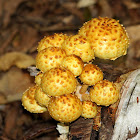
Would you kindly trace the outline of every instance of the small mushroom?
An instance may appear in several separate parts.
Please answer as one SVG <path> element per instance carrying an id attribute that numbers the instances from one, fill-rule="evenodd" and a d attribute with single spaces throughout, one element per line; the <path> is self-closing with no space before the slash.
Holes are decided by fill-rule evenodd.
<path id="1" fill-rule="evenodd" d="M 82 110 L 82 115 L 81 116 L 85 118 L 94 118 L 96 116 L 97 112 L 97 105 L 91 101 L 83 101 L 82 104 L 83 112 Z"/>
<path id="2" fill-rule="evenodd" d="M 98 105 L 108 106 L 115 103 L 119 98 L 119 92 L 116 88 L 115 84 L 107 80 L 104 80 L 100 81 L 96 84 L 95 84 L 94 88 L 91 88 L 89 92 L 90 94 L 91 101 L 96 103 Z"/>
<path id="3" fill-rule="evenodd" d="M 62 44 L 67 37 L 67 35 L 62 33 L 55 33 L 55 34 L 47 36 L 46 36 L 40 41 L 37 49 L 38 51 L 39 52 L 44 49 L 50 47 L 61 47 Z"/>
<path id="4" fill-rule="evenodd" d="M 40 106 L 42 106 L 47 107 L 50 100 L 50 97 L 42 91 L 41 87 L 39 85 L 36 89 L 35 94 L 35 99 Z"/>
<path id="5" fill-rule="evenodd" d="M 36 57 L 36 67 L 42 71 L 42 72 L 46 72 L 47 70 L 51 70 L 50 69 L 55 67 L 59 67 L 62 62 L 62 61 L 66 56 L 65 51 L 63 49 L 56 47 L 50 47 L 48 48 L 41 50 L 43 51 L 38 52 L 37 56 Z"/>
<path id="6" fill-rule="evenodd" d="M 73 74 L 73 73 L 66 69 L 61 67 L 56 67 L 58 68 L 53 68 L 48 71 L 44 73 L 41 81 L 41 85 L 43 92 L 45 92 L 47 95 L 52 96 L 57 96 L 67 94 L 69 94 L 75 91 L 76 90 L 77 82 L 77 81 L 74 75 Z"/>
<path id="7" fill-rule="evenodd" d="M 75 76 L 79 76 L 82 72 L 84 65 L 84 64 L 81 58 L 75 55 L 68 55 L 70 56 L 66 56 L 63 60 L 61 65 L 71 71 Z"/>
<path id="8" fill-rule="evenodd" d="M 48 110 L 53 119 L 54 119 L 61 122 L 66 123 L 68 123 L 74 121 L 79 118 L 82 113 L 82 103 L 78 97 L 76 95 L 72 94 L 66 94 L 68 95 L 63 95 L 56 97 L 52 97 L 50 101 L 48 106 Z"/>
<path id="9" fill-rule="evenodd" d="M 35 76 L 35 83 L 38 85 L 42 84 L 41 83 L 41 81 L 43 74 L 44 73 L 40 72 L 36 74 L 38 75 Z"/>
<path id="10" fill-rule="evenodd" d="M 91 46 L 86 38 L 87 37 L 84 37 L 80 35 L 73 35 L 75 36 L 70 36 L 66 39 L 62 45 L 62 47 L 65 51 L 67 55 L 75 54 L 76 55 L 80 57 L 83 61 L 84 62 L 88 62 L 92 60 L 93 58 L 94 60 L 94 51 L 91 47 Z"/>
<path id="11" fill-rule="evenodd" d="M 22 99 L 22 104 L 26 110 L 32 113 L 42 113 L 48 110 L 46 109 L 48 108 L 40 106 L 37 102 L 34 97 L 37 86 L 36 85 L 32 87 L 31 87 L 24 92 L 21 101 Z"/>
<path id="12" fill-rule="evenodd" d="M 85 66 L 80 76 L 79 77 L 82 82 L 87 85 L 91 85 L 89 86 L 94 85 L 95 85 L 95 84 L 103 79 L 103 73 L 99 67 L 93 64 L 89 64 L 85 65 Z"/>

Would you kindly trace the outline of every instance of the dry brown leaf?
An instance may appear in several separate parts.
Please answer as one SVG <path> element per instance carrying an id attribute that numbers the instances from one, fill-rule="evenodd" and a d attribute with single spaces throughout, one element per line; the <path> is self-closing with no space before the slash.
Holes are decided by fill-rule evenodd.
<path id="1" fill-rule="evenodd" d="M 29 75 L 29 74 L 24 72 L 20 69 L 16 67 L 12 67 L 8 72 L 4 72 L 0 75 L 2 75 L 0 81 L 0 93 L 2 93 L 7 99 L 7 96 L 9 101 L 9 95 L 13 95 L 14 96 L 16 94 L 20 94 L 24 92 L 25 90 L 34 85 L 34 78 Z"/>
<path id="2" fill-rule="evenodd" d="M 23 25 L 25 26 L 22 26 L 19 30 L 19 31 L 16 35 L 12 41 L 13 49 L 14 51 L 27 52 L 31 52 L 31 48 L 32 49 L 34 48 L 32 47 L 37 48 L 38 43 L 37 43 L 39 40 L 39 38 L 37 34 L 37 30 L 34 28 L 27 26 Z"/>
<path id="3" fill-rule="evenodd" d="M 0 70 L 5 71 L 9 69 L 10 67 L 14 65 L 20 68 L 26 68 L 32 65 L 35 65 L 35 61 L 34 58 L 33 58 L 30 56 L 26 54 L 19 52 L 9 52 L 11 53 L 6 53 L 6 54 L 0 57 Z"/>
<path id="4" fill-rule="evenodd" d="M 77 7 L 80 8 L 82 8 L 90 6 L 98 2 L 96 1 L 98 0 L 85 0 L 87 1 L 83 0 L 79 0 L 78 4 L 77 2 Z"/>
<path id="5" fill-rule="evenodd" d="M 7 0 L 9 1 L 2 0 L 3 4 L 4 19 L 4 25 L 7 26 L 10 20 L 10 18 L 12 15 L 12 13 L 13 15 L 16 9 L 20 3 L 26 1 L 24 0 L 15 0 L 17 1 L 13 0 Z"/>
<path id="6" fill-rule="evenodd" d="M 130 39 L 130 43 L 134 42 L 135 41 L 140 40 L 140 25 L 133 25 L 135 26 L 130 26 L 126 28 L 127 31 Z"/>

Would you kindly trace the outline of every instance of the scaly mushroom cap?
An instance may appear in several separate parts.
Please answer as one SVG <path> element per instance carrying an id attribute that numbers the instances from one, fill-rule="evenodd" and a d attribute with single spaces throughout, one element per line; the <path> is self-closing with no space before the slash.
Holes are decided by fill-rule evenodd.
<path id="1" fill-rule="evenodd" d="M 60 63 L 61 65 L 63 59 L 64 59 L 66 55 L 64 50 L 60 48 L 56 47 L 50 47 L 48 48 L 47 48 L 39 52 L 38 53 L 36 57 L 36 67 L 42 71 L 42 72 L 46 72 L 46 71 L 51 69 L 52 68 L 60 66 Z"/>
<path id="2" fill-rule="evenodd" d="M 93 64 L 89 64 L 85 65 L 85 66 L 80 76 L 79 77 L 81 81 L 85 84 L 90 85 L 95 85 L 95 84 L 103 79 L 103 73 L 99 67 Z"/>
<path id="3" fill-rule="evenodd" d="M 89 41 L 92 47 L 93 50 L 94 48 L 95 56 L 96 57 L 103 59 L 107 59 L 114 60 L 119 57 L 123 55 L 126 55 L 128 46 L 129 46 L 129 39 L 125 29 L 119 22 L 114 19 L 108 18 L 107 17 L 103 18 L 99 17 L 100 18 L 94 18 L 83 25 L 79 31 L 79 34 L 85 36 Z"/>
<path id="4" fill-rule="evenodd" d="M 61 65 L 71 71 L 75 76 L 79 76 L 81 73 L 83 69 L 84 65 L 84 64 L 81 58 L 75 55 L 70 55 L 66 57 L 65 56 L 64 60 L 63 60 Z"/>
<path id="5" fill-rule="evenodd" d="M 38 85 L 42 84 L 41 83 L 41 81 L 43 74 L 44 73 L 40 72 L 35 76 L 35 83 Z"/>
<path id="6" fill-rule="evenodd" d="M 26 110 L 32 113 L 42 113 L 48 110 L 46 109 L 48 108 L 40 106 L 36 101 L 34 97 L 37 86 L 34 86 L 28 89 L 24 92 L 21 100 L 22 102 L 22 104 Z"/>
<path id="7" fill-rule="evenodd" d="M 68 70 L 64 68 L 60 68 L 56 67 L 58 68 L 53 68 L 46 72 L 44 74 L 42 78 L 41 85 L 43 91 L 50 96 L 57 96 L 65 94 L 69 94 L 75 91 L 77 84 L 77 82 L 75 76 Z"/>
<path id="8" fill-rule="evenodd" d="M 48 36 L 46 36 L 40 41 L 37 49 L 38 51 L 39 52 L 44 49 L 50 47 L 61 47 L 62 44 L 67 37 L 68 36 L 62 33 L 55 33 L 55 34 Z"/>
<path id="9" fill-rule="evenodd" d="M 115 103 L 119 98 L 119 92 L 116 88 L 115 84 L 107 80 L 103 80 L 99 82 L 93 87 L 95 88 L 91 88 L 89 94 L 90 92 L 91 101 L 95 102 L 98 105 L 108 106 Z"/>
<path id="10" fill-rule="evenodd" d="M 70 37 L 66 39 L 62 45 L 62 47 L 65 51 L 67 55 L 75 54 L 76 55 L 80 57 L 83 61 L 84 62 L 88 62 L 92 60 L 93 58 L 94 60 L 94 51 L 91 47 L 91 46 L 87 40 L 86 37 L 84 37 L 80 35 L 73 35 L 75 36 L 70 36 Z"/>
<path id="11" fill-rule="evenodd" d="M 94 103 L 90 101 L 83 101 L 82 104 L 83 112 L 82 110 L 82 115 L 81 116 L 85 118 L 94 118 L 96 116 L 97 112 L 97 105 Z"/>
<path id="12" fill-rule="evenodd" d="M 82 112 L 82 104 L 80 100 L 76 95 L 72 94 L 66 94 L 68 95 L 63 95 L 56 97 L 52 97 L 50 101 L 48 106 L 48 110 L 53 119 L 58 120 L 56 121 L 64 122 L 66 123 L 71 122 L 75 120 L 80 117 L 80 116 Z"/>
<path id="13" fill-rule="evenodd" d="M 42 106 L 47 107 L 50 100 L 50 97 L 42 91 L 41 87 L 39 85 L 36 89 L 35 94 L 35 99 L 40 106 Z"/>

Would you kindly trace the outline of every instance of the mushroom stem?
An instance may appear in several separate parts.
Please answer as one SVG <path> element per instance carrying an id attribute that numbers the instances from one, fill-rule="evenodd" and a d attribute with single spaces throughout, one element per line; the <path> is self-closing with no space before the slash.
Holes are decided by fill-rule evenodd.
<path id="1" fill-rule="evenodd" d="M 57 126 L 57 128 L 56 128 L 58 131 L 60 135 L 58 139 L 59 140 L 68 140 L 69 128 L 69 123 L 65 124 L 67 123 L 58 123 Z"/>
<path id="2" fill-rule="evenodd" d="M 88 85 L 84 84 L 83 84 L 79 92 L 81 93 L 79 94 L 83 94 L 87 91 Z"/>

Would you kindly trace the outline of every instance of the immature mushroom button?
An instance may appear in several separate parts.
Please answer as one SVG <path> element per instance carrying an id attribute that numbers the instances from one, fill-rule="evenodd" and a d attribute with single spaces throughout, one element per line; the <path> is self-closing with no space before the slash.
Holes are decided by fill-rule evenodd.
<path id="1" fill-rule="evenodd" d="M 119 98 L 119 92 L 116 88 L 115 84 L 107 80 L 101 80 L 103 81 L 99 81 L 95 86 L 94 84 L 94 87 L 90 89 L 90 93 L 91 101 L 95 102 L 97 105 L 101 105 L 108 106 L 115 103 Z"/>
<path id="2" fill-rule="evenodd" d="M 41 85 L 43 92 L 45 92 L 47 95 L 52 96 L 57 96 L 67 94 L 69 94 L 75 91 L 76 90 L 77 82 L 76 78 L 75 77 L 72 72 L 71 72 L 65 68 L 59 67 L 55 68 L 53 68 L 48 71 L 44 73 L 41 81 Z"/>
<path id="3" fill-rule="evenodd" d="M 84 64 L 81 58 L 75 55 L 68 55 L 70 56 L 66 56 L 63 60 L 61 65 L 71 71 L 75 76 L 79 76 L 82 72 L 84 65 Z"/>
<path id="4" fill-rule="evenodd" d="M 46 109 L 48 108 L 40 106 L 36 101 L 34 97 L 37 86 L 36 85 L 28 89 L 24 92 L 21 101 L 22 99 L 22 104 L 26 110 L 32 113 L 42 113 L 48 110 Z"/>
<path id="5" fill-rule="evenodd" d="M 39 51 L 36 57 L 36 67 L 42 71 L 43 72 L 45 72 L 51 69 L 52 68 L 59 67 L 62 62 L 62 61 L 66 56 L 65 51 L 63 49 L 56 47 L 51 47 L 44 49 L 45 50 L 41 50 L 40 53 Z"/>
<path id="6" fill-rule="evenodd" d="M 93 64 L 89 64 L 85 65 L 85 66 L 80 76 L 79 77 L 82 82 L 87 85 L 91 85 L 89 86 L 94 85 L 95 85 L 95 84 L 103 79 L 103 73 L 99 67 Z"/>
<path id="7" fill-rule="evenodd" d="M 75 54 L 76 55 L 80 57 L 83 61 L 84 62 L 88 62 L 92 60 L 93 58 L 94 60 L 94 51 L 91 47 L 91 46 L 86 37 L 82 36 L 77 34 L 78 35 L 69 36 L 69 38 L 68 38 L 63 42 L 62 47 L 65 51 L 67 55 Z"/>
<path id="8" fill-rule="evenodd" d="M 97 107 L 96 103 L 94 103 L 91 101 L 83 101 L 82 104 L 83 112 L 82 110 L 82 115 L 81 116 L 85 118 L 94 118 L 96 116 L 97 112 Z"/>
<path id="9" fill-rule="evenodd" d="M 42 39 L 41 40 L 39 43 L 38 48 L 37 47 L 38 52 L 39 52 L 44 49 L 50 47 L 60 47 L 61 49 L 61 46 L 64 41 L 68 36 L 66 34 L 60 33 L 55 33 L 52 35 L 46 36 Z"/>
<path id="10" fill-rule="evenodd" d="M 58 121 L 66 123 L 74 121 L 79 118 L 82 113 L 82 104 L 81 102 L 76 95 L 72 94 L 66 94 L 68 95 L 63 95 L 56 97 L 52 97 L 50 101 L 48 106 L 48 110 L 53 119 L 57 120 Z"/>
<path id="11" fill-rule="evenodd" d="M 35 94 L 35 99 L 40 106 L 42 106 L 47 107 L 51 97 L 50 97 L 45 93 L 43 92 L 41 87 L 39 85 L 36 89 Z"/>

